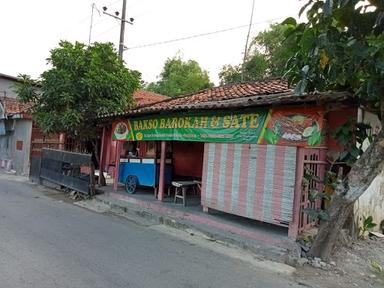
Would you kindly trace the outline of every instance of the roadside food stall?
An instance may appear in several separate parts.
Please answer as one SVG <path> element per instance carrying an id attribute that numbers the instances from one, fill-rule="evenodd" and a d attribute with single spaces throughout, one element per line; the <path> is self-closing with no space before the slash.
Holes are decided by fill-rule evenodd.
<path id="1" fill-rule="evenodd" d="M 201 194 L 200 203 L 204 211 L 212 209 L 288 228 L 288 234 L 294 238 L 300 232 L 313 225 L 314 221 L 303 212 L 306 207 L 319 208 L 320 201 L 314 202 L 310 200 L 310 192 L 317 189 L 322 192 L 327 149 L 333 149 L 330 129 L 336 122 L 334 118 L 340 118 L 340 123 L 344 123 L 348 117 L 346 110 L 354 108 L 348 93 L 319 93 L 297 97 L 284 80 L 267 80 L 247 83 L 229 85 L 203 90 L 194 94 L 167 100 L 147 107 L 118 114 L 106 115 L 103 121 L 109 125 L 113 140 L 117 141 L 115 163 L 122 163 L 115 168 L 122 171 L 115 173 L 114 189 L 117 190 L 117 183 L 126 184 L 129 175 L 137 175 L 132 183 L 140 185 L 140 177 L 151 174 L 149 186 L 158 188 L 158 199 L 162 200 L 168 185 L 182 176 L 188 181 L 198 181 L 201 186 Z M 313 181 L 303 186 L 303 179 L 309 170 L 318 181 Z M 147 147 L 152 142 L 156 152 L 150 156 L 143 151 L 152 151 Z M 145 164 L 152 165 L 152 174 L 145 172 Z M 136 143 L 134 147 L 128 143 Z M 124 155 L 120 161 L 120 155 Z"/>
<path id="2" fill-rule="evenodd" d="M 302 174 L 302 168 L 297 169 L 298 165 L 303 165 L 304 155 L 299 148 L 324 147 L 323 127 L 324 123 L 324 112 L 322 107 L 305 108 L 301 107 L 277 108 L 246 108 L 239 110 L 205 110 L 193 112 L 141 116 L 117 121 L 113 124 L 113 139 L 137 145 L 128 152 L 128 156 L 120 160 L 119 182 L 126 185 L 127 192 L 132 193 L 137 185 L 157 187 L 172 185 L 176 173 L 174 164 L 178 165 L 177 170 L 200 170 L 197 174 L 201 175 L 196 184 L 201 184 L 201 204 L 204 210 L 213 209 L 265 222 L 287 227 L 293 222 L 294 206 L 300 205 L 300 198 L 294 203 L 295 190 L 302 188 L 297 185 L 297 172 Z M 309 149 L 306 157 L 312 157 L 319 163 L 321 149 Z M 192 152 L 194 143 L 200 143 L 199 153 Z M 193 158 L 202 157 L 202 165 L 194 164 Z M 176 146 L 179 153 L 172 153 Z M 314 153 L 318 156 L 307 156 Z M 136 149 L 138 155 L 134 155 Z M 317 168 L 316 173 L 321 172 Z"/>

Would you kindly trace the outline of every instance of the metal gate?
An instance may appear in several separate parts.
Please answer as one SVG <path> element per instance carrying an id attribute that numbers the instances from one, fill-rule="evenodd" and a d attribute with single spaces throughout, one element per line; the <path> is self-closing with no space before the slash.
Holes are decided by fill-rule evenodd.
<path id="1" fill-rule="evenodd" d="M 90 154 L 83 154 L 51 149 L 43 148 L 42 153 L 39 172 L 39 179 L 43 179 L 56 184 L 90 195 L 94 195 L 95 191 L 95 183 L 94 166 Z M 84 170 L 89 170 L 88 173 L 83 173 Z M 90 168 L 88 169 L 82 169 L 84 168 Z"/>
<path id="2" fill-rule="evenodd" d="M 309 207 L 317 209 L 321 208 L 321 199 L 316 200 L 314 203 L 309 200 L 309 194 L 312 189 L 316 189 L 323 192 L 324 186 L 324 180 L 326 164 L 326 150 L 322 149 L 316 149 L 300 148 L 298 154 L 299 158 L 298 165 L 300 165 L 304 168 L 300 170 L 300 174 L 296 176 L 300 181 L 301 191 L 298 230 L 299 234 L 311 228 L 317 224 L 317 220 L 311 219 L 308 214 L 304 212 L 304 209 Z M 317 181 L 313 179 L 308 181 L 303 181 L 306 173 L 310 173 L 318 179 Z"/>

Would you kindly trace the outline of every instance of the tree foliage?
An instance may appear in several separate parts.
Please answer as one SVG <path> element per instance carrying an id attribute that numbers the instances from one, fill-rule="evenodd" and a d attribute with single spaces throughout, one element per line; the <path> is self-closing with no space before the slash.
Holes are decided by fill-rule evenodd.
<path id="1" fill-rule="evenodd" d="M 184 61 L 178 56 L 167 59 L 157 82 L 152 82 L 147 85 L 147 90 L 164 95 L 174 97 L 185 94 L 193 93 L 203 89 L 212 87 L 213 85 L 210 81 L 207 71 L 203 70 L 196 61 L 192 60 Z"/>
<path id="2" fill-rule="evenodd" d="M 223 66 L 219 74 L 220 83 L 223 84 L 237 83 L 245 81 L 259 80 L 265 77 L 268 66 L 268 62 L 266 58 L 263 54 L 255 53 L 251 55 L 253 56 L 248 57 L 244 64 L 245 65 L 238 64 L 240 65 L 232 65 L 228 64 Z"/>
<path id="3" fill-rule="evenodd" d="M 306 11 L 308 22 L 298 24 L 293 18 L 289 18 L 282 23 L 292 25 L 290 29 L 286 31 L 286 37 L 297 44 L 293 57 L 289 60 L 287 65 L 289 69 L 286 74 L 292 84 L 296 85 L 295 92 L 300 95 L 307 92 L 316 91 L 339 90 L 348 91 L 356 95 L 367 105 L 377 108 L 378 114 L 383 114 L 382 103 L 384 88 L 383 78 L 384 74 L 384 2 L 373 0 L 368 1 L 358 0 L 310 0 L 301 8 L 300 15 Z M 384 129 L 375 138 L 369 148 L 361 154 L 353 144 L 354 150 L 348 151 L 355 155 L 355 160 L 347 177 L 338 179 L 338 183 L 328 211 L 330 216 L 329 221 L 322 222 L 315 241 L 310 251 L 313 256 L 320 256 L 327 259 L 331 254 L 340 232 L 353 209 L 353 203 L 369 186 L 373 180 L 384 168 Z M 355 138 L 344 140 L 354 143 Z M 342 129 L 337 132 L 345 134 Z"/>
<path id="4" fill-rule="evenodd" d="M 98 114 L 123 111 L 132 104 L 132 94 L 140 85 L 140 73 L 136 71 L 131 71 L 125 68 L 124 64 L 118 57 L 112 43 L 95 43 L 89 46 L 77 42 L 73 44 L 63 40 L 56 49 L 51 50 L 50 57 L 46 60 L 53 67 L 42 73 L 40 81 L 35 81 L 26 75 L 21 75 L 22 83 L 15 87 L 21 101 L 34 103 L 33 110 L 33 115 L 38 124 L 45 133 L 63 133 L 83 139 L 88 139 L 92 137 L 96 127 L 92 121 Z M 36 84 L 41 88 L 36 90 Z"/>
<path id="5" fill-rule="evenodd" d="M 254 37 L 250 43 L 244 65 L 240 64 L 236 65 L 224 65 L 222 69 L 219 73 L 221 84 L 235 83 L 245 81 L 250 81 L 259 80 L 268 77 L 280 77 L 284 75 L 285 71 L 286 63 L 293 54 L 295 43 L 292 39 L 286 39 L 285 35 L 286 31 L 295 27 L 294 23 L 287 23 L 283 24 L 272 24 L 269 29 L 259 33 Z"/>
<path id="6" fill-rule="evenodd" d="M 295 25 L 285 35 L 297 43 L 295 54 L 288 63 L 289 70 L 287 74 L 291 83 L 296 84 L 296 92 L 300 94 L 309 91 L 340 90 L 349 91 L 377 105 L 380 98 L 384 91 L 384 84 L 382 80 L 384 76 L 384 1 L 342 0 L 311 0 L 303 8 L 301 12 L 307 11 L 308 22 L 297 24 L 295 20 L 290 18 L 283 22 Z"/>

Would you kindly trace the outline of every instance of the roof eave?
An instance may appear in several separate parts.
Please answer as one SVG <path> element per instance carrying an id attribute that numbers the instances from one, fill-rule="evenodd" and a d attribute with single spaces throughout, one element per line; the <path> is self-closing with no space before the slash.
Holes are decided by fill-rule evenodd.
<path id="1" fill-rule="evenodd" d="M 293 92 L 288 92 L 284 93 L 249 96 L 245 97 L 225 100 L 205 102 L 193 104 L 186 104 L 178 105 L 165 109 L 161 107 L 154 107 L 148 106 L 122 113 L 114 113 L 97 118 L 99 122 L 105 122 L 113 119 L 134 116 L 138 116 L 147 114 L 155 114 L 163 112 L 194 111 L 198 110 L 238 108 L 267 106 L 284 105 L 294 105 L 311 104 L 316 103 L 317 105 L 343 101 L 349 99 L 353 99 L 353 95 L 347 92 L 318 92 L 300 96 L 293 95 Z"/>

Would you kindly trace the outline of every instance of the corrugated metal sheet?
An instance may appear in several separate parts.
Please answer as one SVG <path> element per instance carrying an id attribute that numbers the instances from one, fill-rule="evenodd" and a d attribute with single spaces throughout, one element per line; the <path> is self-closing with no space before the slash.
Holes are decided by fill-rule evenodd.
<path id="1" fill-rule="evenodd" d="M 269 145 L 244 144 L 205 143 L 202 194 L 202 205 L 211 208 L 233 214 L 270 223 L 287 226 L 292 219 L 295 183 L 296 159 L 296 147 Z"/>

